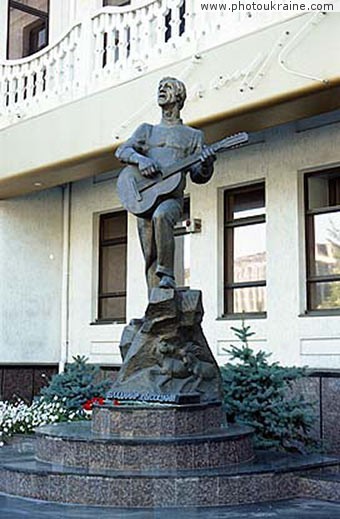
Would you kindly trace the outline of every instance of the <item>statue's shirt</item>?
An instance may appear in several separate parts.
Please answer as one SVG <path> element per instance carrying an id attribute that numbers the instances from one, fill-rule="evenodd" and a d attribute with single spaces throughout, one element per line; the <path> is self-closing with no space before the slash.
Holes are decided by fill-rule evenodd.
<path id="1" fill-rule="evenodd" d="M 162 168 L 173 164 L 180 160 L 185 158 L 192 154 L 199 153 L 202 149 L 204 141 L 203 133 L 199 130 L 186 126 L 179 121 L 174 124 L 162 123 L 156 125 L 152 125 L 145 123 L 138 127 L 132 136 L 117 150 L 116 154 L 117 158 L 124 162 L 129 163 L 135 152 L 151 158 Z M 176 191 L 170 195 L 175 198 L 183 196 L 183 192 L 185 188 L 185 175 L 186 171 L 182 171 L 182 179 Z"/>

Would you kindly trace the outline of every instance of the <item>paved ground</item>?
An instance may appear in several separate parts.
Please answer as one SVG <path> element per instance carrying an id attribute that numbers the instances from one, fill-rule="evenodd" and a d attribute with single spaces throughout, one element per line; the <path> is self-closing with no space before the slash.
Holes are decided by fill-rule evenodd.
<path id="1" fill-rule="evenodd" d="M 91 507 L 72 505 L 63 505 L 10 497 L 0 493 L 0 519 L 277 519 L 340 519 L 340 504 L 317 501 L 293 500 L 276 503 L 267 503 L 259 505 L 223 508 L 190 509 L 172 510 L 167 509 L 150 511 L 144 510 L 119 510 L 111 508 Z"/>

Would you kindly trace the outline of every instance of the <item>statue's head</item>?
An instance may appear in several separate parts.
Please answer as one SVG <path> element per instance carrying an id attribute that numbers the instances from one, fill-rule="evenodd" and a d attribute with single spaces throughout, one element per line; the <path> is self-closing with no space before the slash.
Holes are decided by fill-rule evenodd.
<path id="1" fill-rule="evenodd" d="M 175 78 L 170 77 L 166 77 L 161 79 L 159 84 L 158 91 L 158 103 L 160 107 L 173 104 L 177 104 L 180 110 L 183 108 L 186 98 L 186 88 L 183 82 Z"/>

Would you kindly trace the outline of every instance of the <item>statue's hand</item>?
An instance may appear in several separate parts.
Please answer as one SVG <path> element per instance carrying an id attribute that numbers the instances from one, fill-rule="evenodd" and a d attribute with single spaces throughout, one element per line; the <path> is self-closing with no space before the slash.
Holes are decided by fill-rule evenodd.
<path id="1" fill-rule="evenodd" d="M 204 146 L 202 150 L 200 159 L 202 163 L 203 163 L 205 167 L 212 165 L 213 163 L 216 159 L 216 155 L 212 148 L 208 146 Z"/>
<path id="2" fill-rule="evenodd" d="M 158 164 L 148 157 L 142 156 L 141 155 L 138 161 L 138 167 L 140 171 L 143 176 L 149 178 L 155 176 L 159 170 Z"/>

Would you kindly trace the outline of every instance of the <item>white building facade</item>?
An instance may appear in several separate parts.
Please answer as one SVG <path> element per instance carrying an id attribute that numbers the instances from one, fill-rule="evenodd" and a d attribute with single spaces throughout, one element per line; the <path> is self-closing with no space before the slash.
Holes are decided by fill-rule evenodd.
<path id="1" fill-rule="evenodd" d="M 250 344 L 267 351 L 284 364 L 307 365 L 314 368 L 340 368 L 340 79 L 337 64 L 338 60 L 340 13 L 252 13 L 204 12 L 199 2 L 170 0 L 115 2 L 95 0 L 4 0 L 0 7 L 0 24 L 5 27 L 0 44 L 0 225 L 1 311 L 0 346 L 2 366 L 26 368 L 63 365 L 75 355 L 85 355 L 93 362 L 107 367 L 120 364 L 119 339 L 126 322 L 143 314 L 148 300 L 135 218 L 124 211 L 116 192 L 116 180 L 121 167 L 114 157 L 114 150 L 143 120 L 154 124 L 160 118 L 155 96 L 158 80 L 167 74 L 181 78 L 188 86 L 188 100 L 182 115 L 186 123 L 204 129 L 208 143 L 241 130 L 250 132 L 250 144 L 219 155 L 213 179 L 203 187 L 187 182 L 186 220 L 176 228 L 178 285 L 202 290 L 205 310 L 204 331 L 219 364 L 226 362 L 228 345 L 237 343 L 230 327 L 239 327 L 243 316 L 256 334 Z"/>

